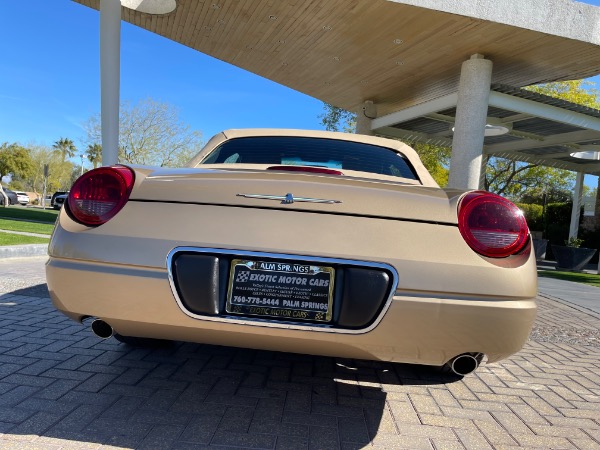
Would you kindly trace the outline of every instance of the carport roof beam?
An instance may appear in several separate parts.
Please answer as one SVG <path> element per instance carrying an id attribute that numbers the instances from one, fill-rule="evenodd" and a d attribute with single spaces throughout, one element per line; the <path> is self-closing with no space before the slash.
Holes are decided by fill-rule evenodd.
<path id="1" fill-rule="evenodd" d="M 491 91 L 489 98 L 489 105 L 499 108 L 532 115 L 538 117 L 600 132 L 600 118 L 598 118 L 557 107 L 502 93 Z"/>
<path id="2" fill-rule="evenodd" d="M 388 127 L 403 122 L 446 109 L 456 107 L 458 100 L 458 93 L 452 93 L 436 99 L 432 100 L 389 114 L 377 118 L 372 121 L 372 130 L 376 131 L 378 129 Z"/>

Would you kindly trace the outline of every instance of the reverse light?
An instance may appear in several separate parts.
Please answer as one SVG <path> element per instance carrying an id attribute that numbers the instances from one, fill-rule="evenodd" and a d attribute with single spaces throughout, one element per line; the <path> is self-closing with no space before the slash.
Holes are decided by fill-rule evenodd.
<path id="1" fill-rule="evenodd" d="M 529 231 L 527 224 L 522 212 L 512 202 L 498 195 L 483 191 L 475 191 L 467 194 L 460 200 L 458 215 L 458 224 L 460 232 L 467 243 L 473 250 L 480 254 L 488 257 L 501 258 L 512 255 L 522 250 L 528 241 Z"/>
<path id="2" fill-rule="evenodd" d="M 104 224 L 118 213 L 128 201 L 135 179 L 133 170 L 125 166 L 103 167 L 89 171 L 80 177 L 74 184 L 69 194 L 67 206 L 72 217 L 79 223 L 90 226 L 96 226 Z"/>

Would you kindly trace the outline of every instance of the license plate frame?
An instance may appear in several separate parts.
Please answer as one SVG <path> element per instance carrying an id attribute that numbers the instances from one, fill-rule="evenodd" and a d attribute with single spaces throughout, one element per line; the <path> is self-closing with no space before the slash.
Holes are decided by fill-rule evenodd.
<path id="1" fill-rule="evenodd" d="M 226 301 L 226 312 L 230 314 L 255 316 L 265 319 L 303 321 L 327 323 L 332 322 L 333 312 L 333 298 L 335 279 L 335 267 L 325 266 L 300 261 L 248 259 L 235 258 L 231 261 L 229 273 L 229 282 Z"/>

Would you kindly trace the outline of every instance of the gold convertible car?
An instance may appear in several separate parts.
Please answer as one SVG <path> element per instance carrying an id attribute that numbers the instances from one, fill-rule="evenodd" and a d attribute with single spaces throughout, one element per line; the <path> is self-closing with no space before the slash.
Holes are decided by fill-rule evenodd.
<path id="1" fill-rule="evenodd" d="M 54 305 L 67 316 L 79 322 L 92 318 L 92 331 L 103 339 L 113 336 L 128 344 L 145 337 L 280 351 L 451 367 L 460 376 L 475 370 L 482 361 L 495 362 L 520 350 L 528 337 L 535 316 L 537 284 L 535 258 L 527 225 L 521 212 L 510 201 L 488 192 L 441 189 L 423 166 L 414 149 L 397 141 L 362 135 L 313 131 L 269 130 L 229 130 L 216 135 L 185 169 L 119 165 L 91 170 L 76 181 L 60 214 L 48 249 L 47 280 Z"/>

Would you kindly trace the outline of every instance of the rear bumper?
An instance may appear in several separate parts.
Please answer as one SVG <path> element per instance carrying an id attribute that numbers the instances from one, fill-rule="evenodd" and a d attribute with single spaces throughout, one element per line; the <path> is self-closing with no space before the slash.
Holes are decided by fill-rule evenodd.
<path id="1" fill-rule="evenodd" d="M 76 260 L 50 257 L 47 266 L 47 278 L 51 297 L 55 307 L 76 321 L 89 316 L 104 319 L 121 335 L 168 339 L 271 350 L 343 357 L 436 365 L 440 365 L 459 354 L 469 352 L 485 352 L 490 363 L 504 358 L 520 350 L 528 338 L 536 313 L 536 307 L 534 298 L 510 299 L 480 296 L 455 296 L 398 289 L 393 293 L 389 306 L 375 326 L 366 331 L 358 333 L 328 332 L 307 328 L 272 327 L 265 323 L 248 324 L 225 320 L 208 320 L 189 316 L 180 308 L 171 288 L 168 273 L 164 268 L 150 268 L 130 265 L 84 262 Z"/>

